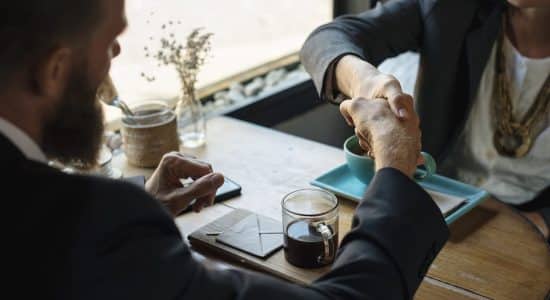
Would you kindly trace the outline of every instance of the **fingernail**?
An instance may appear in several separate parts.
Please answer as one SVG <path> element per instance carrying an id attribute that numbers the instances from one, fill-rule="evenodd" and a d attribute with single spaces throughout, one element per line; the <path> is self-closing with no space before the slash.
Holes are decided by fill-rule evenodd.
<path id="1" fill-rule="evenodd" d="M 404 118 L 406 117 L 407 113 L 406 109 L 402 108 L 398 110 L 399 117 Z"/>
<path id="2" fill-rule="evenodd" d="M 223 175 L 216 173 L 215 173 L 211 175 L 211 179 L 214 184 L 218 186 L 220 186 L 224 183 L 224 179 Z"/>

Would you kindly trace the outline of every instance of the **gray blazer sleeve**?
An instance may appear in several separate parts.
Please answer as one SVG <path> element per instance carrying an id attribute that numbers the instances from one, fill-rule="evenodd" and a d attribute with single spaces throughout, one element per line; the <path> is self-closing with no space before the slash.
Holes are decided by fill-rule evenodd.
<path id="1" fill-rule="evenodd" d="M 75 249 L 71 275 L 63 290 L 68 299 L 217 299 L 275 299 L 411 299 L 425 274 L 429 266 L 448 238 L 448 231 L 441 213 L 429 195 L 413 181 L 395 169 L 382 169 L 375 177 L 363 201 L 358 207 L 351 232 L 344 238 L 332 271 L 309 286 L 297 285 L 264 275 L 234 270 L 209 270 L 193 259 L 189 249 L 183 241 L 171 217 L 158 203 L 139 188 L 127 184 L 122 187 L 104 187 L 81 219 L 81 238 Z"/>
<path id="2" fill-rule="evenodd" d="M 332 22 L 324 25 L 315 30 L 307 39 L 300 53 L 302 63 L 311 75 L 318 92 L 322 99 L 328 101 L 327 96 L 333 94 L 329 90 L 326 94 L 325 83 L 333 79 L 327 77 L 327 71 L 333 63 L 346 54 L 356 55 L 374 65 L 378 65 L 387 58 L 392 57 L 404 52 L 419 49 L 422 31 L 422 20 L 421 5 L 418 0 L 394 0 L 378 6 L 374 9 L 355 16 L 350 15 L 337 18 Z"/>

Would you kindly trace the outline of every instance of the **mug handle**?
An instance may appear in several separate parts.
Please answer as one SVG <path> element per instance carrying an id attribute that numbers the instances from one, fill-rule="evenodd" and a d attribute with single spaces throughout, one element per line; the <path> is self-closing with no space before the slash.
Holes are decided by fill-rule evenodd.
<path id="1" fill-rule="evenodd" d="M 330 264 L 334 259 L 336 252 L 335 246 L 334 244 L 333 233 L 329 226 L 323 223 L 319 223 L 317 226 L 317 231 L 322 235 L 324 244 L 324 254 L 318 257 L 318 262 L 322 264 Z"/>
<path id="2" fill-rule="evenodd" d="M 422 180 L 426 178 L 435 174 L 437 169 L 437 166 L 434 158 L 429 154 L 425 152 L 420 152 L 424 159 L 424 163 L 423 166 L 424 166 L 426 170 L 425 171 L 417 170 L 415 173 L 414 178 L 417 180 Z"/>

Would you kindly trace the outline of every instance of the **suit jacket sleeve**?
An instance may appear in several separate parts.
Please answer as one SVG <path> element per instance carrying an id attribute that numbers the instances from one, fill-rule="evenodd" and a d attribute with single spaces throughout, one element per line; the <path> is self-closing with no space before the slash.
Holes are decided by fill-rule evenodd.
<path id="1" fill-rule="evenodd" d="M 358 207 L 351 232 L 344 238 L 332 271 L 309 286 L 301 286 L 263 275 L 234 270 L 215 270 L 207 269 L 194 259 L 179 233 L 170 215 L 153 199 L 137 187 L 126 184 L 104 189 L 101 199 L 88 206 L 87 213 L 82 219 L 81 241 L 75 248 L 80 250 L 75 260 L 67 298 L 78 299 L 312 299 L 411 299 L 428 267 L 448 237 L 448 231 L 440 212 L 430 197 L 418 185 L 398 171 L 391 169 L 385 169 L 378 172 L 364 200 Z M 116 191 L 116 198 L 106 196 Z"/>
<path id="2" fill-rule="evenodd" d="M 422 30 L 422 15 L 419 0 L 395 0 L 379 5 L 374 9 L 355 16 L 350 15 L 337 18 L 332 22 L 318 28 L 308 37 L 301 51 L 301 60 L 307 70 L 311 75 L 318 92 L 323 100 L 332 101 L 333 91 L 327 91 L 327 85 L 331 85 L 333 81 L 328 75 L 338 59 L 347 54 L 355 55 L 372 64 L 377 65 L 387 58 L 395 56 L 406 51 L 418 49 Z"/>

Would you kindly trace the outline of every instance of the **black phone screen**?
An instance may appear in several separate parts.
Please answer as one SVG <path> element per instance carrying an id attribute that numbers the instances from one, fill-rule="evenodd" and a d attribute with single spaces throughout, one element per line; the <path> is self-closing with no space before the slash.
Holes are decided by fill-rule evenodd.
<path id="1" fill-rule="evenodd" d="M 217 190 L 215 200 L 214 202 L 217 203 L 230 199 L 237 196 L 241 194 L 241 186 L 226 177 L 223 185 Z M 182 211 L 179 215 L 192 211 L 192 203 L 189 207 Z"/>
<path id="2" fill-rule="evenodd" d="M 216 195 L 215 202 L 223 201 L 234 197 L 240 195 L 241 191 L 241 187 L 238 184 L 231 180 L 226 177 L 224 183 L 217 191 Z"/>

